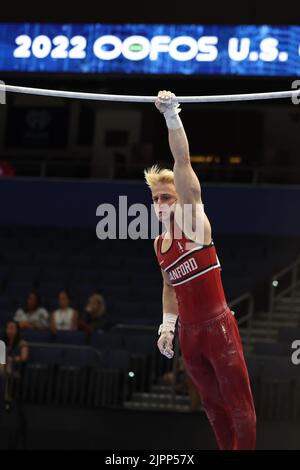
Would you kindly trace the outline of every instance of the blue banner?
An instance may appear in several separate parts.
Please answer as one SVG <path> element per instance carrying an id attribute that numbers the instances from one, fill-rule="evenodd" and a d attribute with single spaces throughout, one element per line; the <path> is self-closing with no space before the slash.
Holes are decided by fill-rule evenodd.
<path id="1" fill-rule="evenodd" d="M 37 72 L 131 74 L 237 75 L 252 76 L 300 76 L 300 26 L 269 26 L 241 25 L 237 26 L 197 25 L 157 25 L 135 24 L 116 25 L 102 24 L 0 24 L 0 72 Z"/>

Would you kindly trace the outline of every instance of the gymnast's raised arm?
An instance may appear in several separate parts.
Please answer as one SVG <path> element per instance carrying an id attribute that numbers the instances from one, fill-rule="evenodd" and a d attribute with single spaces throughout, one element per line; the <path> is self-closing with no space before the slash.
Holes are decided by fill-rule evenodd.
<path id="1" fill-rule="evenodd" d="M 193 204 L 201 201 L 201 190 L 199 181 L 191 165 L 190 159 L 189 148 L 187 137 L 179 115 L 180 110 L 179 105 L 174 94 L 167 91 L 161 91 L 155 104 L 159 111 L 164 114 L 168 127 L 169 143 L 172 154 L 174 158 L 174 177 L 176 190 L 181 204 Z"/>
<path id="2" fill-rule="evenodd" d="M 210 243 L 211 239 L 211 227 L 203 208 L 200 183 L 191 165 L 188 140 L 182 122 L 179 116 L 180 108 L 175 95 L 168 91 L 160 91 L 156 100 L 155 105 L 164 116 L 166 120 L 168 131 L 169 144 L 174 160 L 174 181 L 179 203 L 182 208 L 187 205 L 191 205 L 192 209 L 192 228 L 184 222 L 184 229 L 187 234 L 191 234 L 190 238 L 205 243 Z M 200 230 L 195 238 L 194 231 L 196 218 L 200 223 Z"/>

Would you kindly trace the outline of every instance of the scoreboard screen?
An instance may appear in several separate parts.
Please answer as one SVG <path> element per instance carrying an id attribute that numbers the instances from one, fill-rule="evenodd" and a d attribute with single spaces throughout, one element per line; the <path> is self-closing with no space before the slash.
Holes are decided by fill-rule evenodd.
<path id="1" fill-rule="evenodd" d="M 99 23 L 95 24 L 0 24 L 0 72 L 26 72 L 104 74 L 211 75 L 276 76 L 300 76 L 300 26 L 241 25 L 237 26 L 205 25 L 191 24 L 187 25 L 137 24 L 112 25 Z"/>

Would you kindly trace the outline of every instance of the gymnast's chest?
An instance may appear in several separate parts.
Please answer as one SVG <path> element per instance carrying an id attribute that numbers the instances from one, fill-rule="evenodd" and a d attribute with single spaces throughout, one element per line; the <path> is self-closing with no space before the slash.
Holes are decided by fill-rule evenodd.
<path id="1" fill-rule="evenodd" d="M 169 266 L 188 255 L 190 248 L 184 240 L 173 240 L 172 242 L 168 240 L 164 240 L 160 247 L 157 258 L 160 265 L 161 269 L 165 270 Z"/>

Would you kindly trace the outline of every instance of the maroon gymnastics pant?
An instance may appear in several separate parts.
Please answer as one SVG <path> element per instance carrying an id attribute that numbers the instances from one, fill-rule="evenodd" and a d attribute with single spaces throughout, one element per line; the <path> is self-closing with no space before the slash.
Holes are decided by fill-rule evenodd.
<path id="1" fill-rule="evenodd" d="M 203 406 L 216 437 L 219 448 L 223 450 L 236 450 L 255 449 L 256 435 L 256 415 L 246 365 L 244 359 L 241 341 L 236 320 L 229 307 L 221 315 L 203 323 L 185 323 L 179 320 L 179 337 L 183 361 L 187 372 L 193 381 L 199 393 Z"/>

